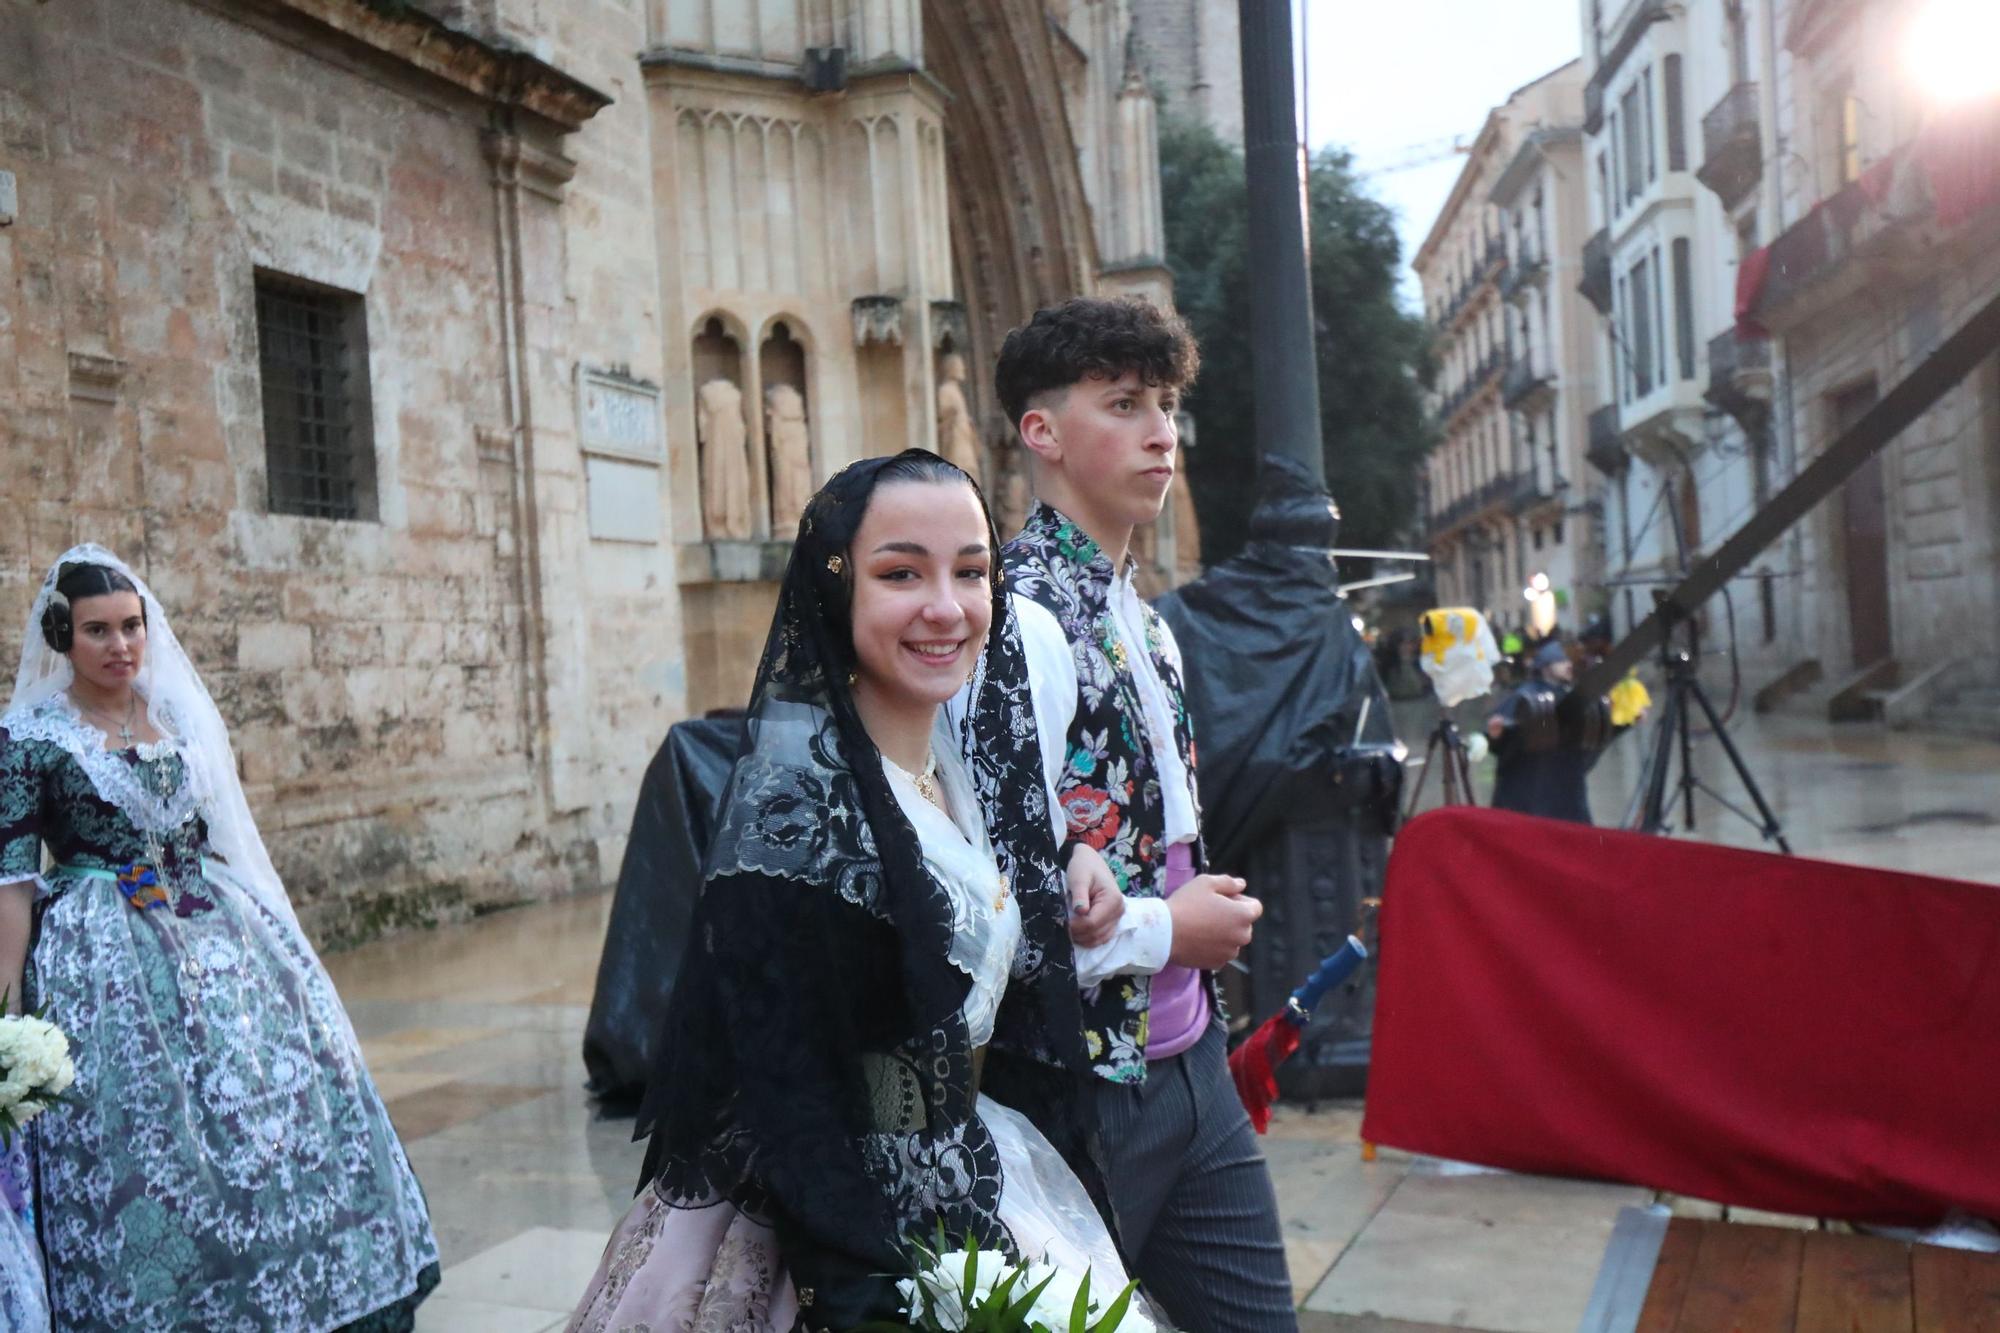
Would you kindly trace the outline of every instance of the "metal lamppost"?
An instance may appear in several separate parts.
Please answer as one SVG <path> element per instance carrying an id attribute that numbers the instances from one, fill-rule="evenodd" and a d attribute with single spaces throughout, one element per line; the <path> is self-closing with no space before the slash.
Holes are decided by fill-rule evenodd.
<path id="1" fill-rule="evenodd" d="M 1305 162 L 1296 126 L 1291 0 L 1238 0 L 1243 84 L 1254 393 L 1257 432 L 1263 452 L 1294 458 L 1323 486 L 1325 475 L 1305 226 L 1306 194 Z"/>

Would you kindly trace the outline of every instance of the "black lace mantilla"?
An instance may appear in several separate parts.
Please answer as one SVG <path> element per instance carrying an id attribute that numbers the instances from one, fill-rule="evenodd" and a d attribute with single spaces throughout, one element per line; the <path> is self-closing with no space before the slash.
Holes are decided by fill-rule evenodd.
<path id="1" fill-rule="evenodd" d="M 774 1227 L 795 1285 L 815 1292 L 810 1322 L 836 1328 L 895 1314 L 894 1274 L 907 1271 L 911 1247 L 945 1234 L 1011 1250 L 999 1217 L 999 1155 L 976 1115 L 971 1043 L 962 1013 L 969 980 L 949 959 L 952 912 L 946 892 L 924 868 L 918 836 L 899 807 L 845 682 L 853 665 L 840 568 L 887 458 L 850 465 L 812 499 L 791 555 L 752 698 L 746 743 L 731 777 L 684 964 L 669 1006 L 637 1132 L 652 1135 L 643 1176 L 671 1203 L 691 1206 L 723 1197 Z M 982 803 L 1013 813 L 992 837 L 1021 904 L 1024 930 L 984 1074 L 986 1092 L 1030 1116 L 1102 1202 L 1092 1148 L 1082 1018 L 1019 638 L 996 579 L 993 625 L 965 725 Z"/>

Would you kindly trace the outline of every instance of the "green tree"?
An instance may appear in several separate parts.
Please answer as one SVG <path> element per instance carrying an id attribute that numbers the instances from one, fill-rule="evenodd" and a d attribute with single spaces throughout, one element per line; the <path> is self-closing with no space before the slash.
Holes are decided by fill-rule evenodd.
<path id="1" fill-rule="evenodd" d="M 1402 256 L 1392 214 L 1357 180 L 1346 152 L 1330 150 L 1313 159 L 1310 170 L 1311 267 L 1322 425 L 1328 484 L 1343 512 L 1343 545 L 1393 545 L 1410 540 L 1417 516 L 1421 465 L 1434 440 L 1421 395 L 1431 373 L 1429 329 L 1399 306 L 1395 289 Z M 1197 420 L 1197 442 L 1188 460 L 1202 532 L 1204 561 L 1212 563 L 1239 550 L 1254 497 L 1258 451 L 1251 366 L 1244 169 L 1241 153 L 1199 123 L 1174 118 L 1163 124 L 1160 137 L 1167 257 L 1176 283 L 1176 303 L 1203 346 L 1203 371 L 1187 405 Z"/>

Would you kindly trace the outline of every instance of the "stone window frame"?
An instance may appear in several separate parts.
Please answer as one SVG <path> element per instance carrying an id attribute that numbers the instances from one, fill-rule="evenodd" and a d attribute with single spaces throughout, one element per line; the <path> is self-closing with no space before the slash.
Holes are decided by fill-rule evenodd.
<path id="1" fill-rule="evenodd" d="M 366 297 L 270 268 L 254 269 L 259 391 L 263 421 L 267 512 L 337 522 L 378 522 L 380 515 L 369 364 Z M 280 331 L 276 320 L 288 314 L 320 327 Z M 279 333 L 292 333 L 293 348 L 283 347 Z M 294 380 L 294 392 L 288 395 L 282 377 Z M 291 354 L 303 340 L 304 356 Z"/>

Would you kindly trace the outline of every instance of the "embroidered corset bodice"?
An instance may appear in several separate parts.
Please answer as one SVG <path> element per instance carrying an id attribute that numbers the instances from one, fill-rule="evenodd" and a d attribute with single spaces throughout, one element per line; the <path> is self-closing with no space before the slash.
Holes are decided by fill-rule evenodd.
<path id="1" fill-rule="evenodd" d="M 170 879 L 198 873 L 201 859 L 207 853 L 207 832 L 184 758 L 171 740 L 105 751 L 100 733 L 85 724 L 58 698 L 0 720 L 0 882 L 39 874 L 44 843 L 56 867 L 118 869 L 157 853 Z M 50 883 L 54 891 L 62 887 L 59 874 Z"/>

